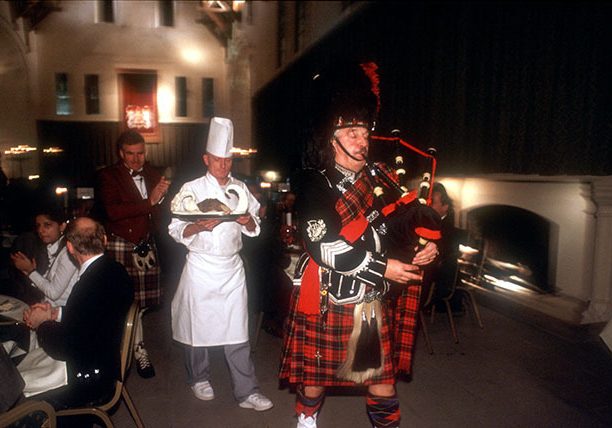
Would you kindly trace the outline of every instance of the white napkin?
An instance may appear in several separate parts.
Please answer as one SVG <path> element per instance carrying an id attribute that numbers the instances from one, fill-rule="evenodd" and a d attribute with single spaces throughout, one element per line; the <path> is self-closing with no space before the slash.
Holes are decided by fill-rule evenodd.
<path id="1" fill-rule="evenodd" d="M 58 388 L 67 384 L 67 377 L 66 362 L 55 360 L 45 353 L 42 347 L 38 347 L 30 350 L 17 367 L 25 382 L 24 396 L 29 397 L 53 389 Z"/>

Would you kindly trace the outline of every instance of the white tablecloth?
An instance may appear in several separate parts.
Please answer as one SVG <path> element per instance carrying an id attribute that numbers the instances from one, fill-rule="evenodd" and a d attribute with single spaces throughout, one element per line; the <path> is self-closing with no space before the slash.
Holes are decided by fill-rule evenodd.
<path id="1" fill-rule="evenodd" d="M 28 306 L 25 302 L 13 297 L 0 294 L 0 315 L 10 318 L 20 323 L 23 319 L 23 312 Z M 15 341 L 10 340 L 2 343 L 8 355 L 12 358 L 16 357 L 25 353 L 25 351 L 17 346 Z"/>
<path id="2" fill-rule="evenodd" d="M 29 397 L 53 389 L 63 386 L 67 384 L 67 377 L 66 362 L 55 360 L 45 353 L 43 349 L 38 345 L 36 334 L 32 331 L 30 335 L 30 348 L 24 358 L 17 366 L 17 368 L 25 382 L 24 396 Z M 13 297 L 0 295 L 0 314 L 18 321 L 23 321 L 23 312 L 29 305 Z M 2 343 L 10 357 L 16 357 L 26 352 L 16 346 L 15 341 L 8 341 Z"/>

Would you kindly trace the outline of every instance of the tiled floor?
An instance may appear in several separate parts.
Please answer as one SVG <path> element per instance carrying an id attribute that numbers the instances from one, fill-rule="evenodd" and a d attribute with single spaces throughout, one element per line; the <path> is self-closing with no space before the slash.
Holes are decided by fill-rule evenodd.
<path id="1" fill-rule="evenodd" d="M 412 381 L 398 383 L 403 427 L 612 427 L 612 355 L 596 336 L 576 335 L 570 338 L 548 333 L 521 320 L 519 309 L 501 310 L 481 306 L 484 330 L 479 329 L 469 315 L 457 319 L 460 342 L 454 345 L 445 317 L 440 314 L 429 328 L 435 353 L 427 354 L 422 335 L 419 336 Z M 286 389 L 279 389 L 277 371 L 281 340 L 262 331 L 254 357 L 257 373 L 263 390 L 275 403 L 274 409 L 260 413 L 239 408 L 232 398 L 229 376 L 220 349 L 213 352 L 213 384 L 217 398 L 208 402 L 198 401 L 185 384 L 181 349 L 171 341 L 169 310 L 164 308 L 145 316 L 145 334 L 150 355 L 158 375 L 149 380 L 141 379 L 133 369 L 127 385 L 147 427 L 294 427 L 293 409 L 294 395 Z M 320 414 L 319 428 L 352 428 L 369 427 L 362 395 L 329 395 Z M 123 403 L 112 417 L 119 428 L 134 426 Z"/>

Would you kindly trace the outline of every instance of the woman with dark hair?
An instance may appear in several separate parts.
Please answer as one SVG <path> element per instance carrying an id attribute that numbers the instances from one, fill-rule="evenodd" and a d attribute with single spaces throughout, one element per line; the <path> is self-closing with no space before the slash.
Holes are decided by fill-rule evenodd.
<path id="1" fill-rule="evenodd" d="M 48 266 L 43 269 L 37 269 L 37 263 L 35 258 L 31 258 L 19 250 L 11 255 L 11 259 L 16 269 L 22 272 L 30 281 L 32 285 L 42 291 L 46 300 L 54 306 L 64 306 L 76 281 L 78 270 L 77 265 L 69 255 L 66 246 L 65 239 L 63 234 L 67 224 L 66 218 L 62 209 L 54 206 L 49 206 L 38 211 L 35 217 L 35 227 L 37 236 L 46 248 Z"/>

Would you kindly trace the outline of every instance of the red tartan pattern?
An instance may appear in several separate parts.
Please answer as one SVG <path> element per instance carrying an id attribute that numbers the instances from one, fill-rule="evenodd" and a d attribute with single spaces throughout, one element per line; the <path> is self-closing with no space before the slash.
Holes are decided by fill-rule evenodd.
<path id="1" fill-rule="evenodd" d="M 133 262 L 132 253 L 134 244 L 116 235 L 111 235 L 108 239 L 106 253 L 115 260 L 123 265 L 134 283 L 134 297 L 139 303 L 141 308 L 157 305 L 161 303 L 161 299 L 162 293 L 160 283 L 160 274 L 159 259 L 155 245 L 153 247 L 157 263 L 155 267 L 144 272 L 137 269 Z"/>
<path id="2" fill-rule="evenodd" d="M 341 218 L 343 227 L 355 219 L 364 215 L 366 209 L 372 206 L 373 200 L 373 189 L 370 181 L 363 171 L 360 177 L 351 186 L 347 186 L 347 189 L 337 201 L 335 208 Z"/>
<path id="3" fill-rule="evenodd" d="M 416 337 L 416 329 L 420 295 L 422 286 L 418 285 L 408 287 L 406 292 L 399 296 L 391 309 L 393 318 L 393 332 L 394 352 L 393 359 L 397 372 L 409 374 L 411 371 L 413 351 Z"/>
<path id="4" fill-rule="evenodd" d="M 355 382 L 338 379 L 335 374 L 340 365 L 345 361 L 349 339 L 353 329 L 353 314 L 354 304 L 339 306 L 330 303 L 326 321 L 326 328 L 322 329 L 321 316 L 300 314 L 295 307 L 299 293 L 300 287 L 295 287 L 292 294 L 291 311 L 287 322 L 279 377 L 291 383 L 303 384 L 307 386 L 356 386 Z M 381 340 L 385 357 L 383 373 L 379 376 L 367 380 L 364 384 L 394 384 L 394 371 L 391 350 L 389 324 L 388 319 L 381 322 Z M 317 350 L 320 355 L 320 359 L 316 358 Z"/>
<path id="5" fill-rule="evenodd" d="M 366 210 L 373 205 L 374 197 L 372 180 L 366 174 L 363 170 L 358 179 L 354 182 L 352 186 L 347 186 L 346 190 L 338 200 L 336 204 L 335 208 L 341 218 L 343 227 L 358 217 L 363 216 Z M 398 182 L 397 175 L 390 169 L 386 165 L 378 162 L 377 166 L 387 174 L 393 181 Z M 385 187 L 387 185 L 375 178 L 378 185 Z"/>

